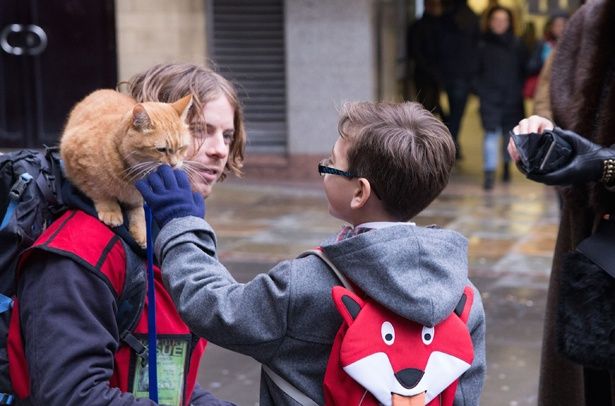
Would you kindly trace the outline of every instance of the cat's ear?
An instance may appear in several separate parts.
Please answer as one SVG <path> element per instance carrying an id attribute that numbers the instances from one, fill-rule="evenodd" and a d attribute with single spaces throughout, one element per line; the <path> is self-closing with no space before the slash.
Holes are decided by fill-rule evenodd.
<path id="1" fill-rule="evenodd" d="M 187 117 L 188 113 L 189 110 L 192 104 L 192 95 L 190 94 L 180 99 L 172 104 L 172 106 L 176 111 L 180 117 L 182 121 L 185 121 Z"/>
<path id="2" fill-rule="evenodd" d="M 141 131 L 146 129 L 151 128 L 152 124 L 151 120 L 144 107 L 140 104 L 136 104 L 133 108 L 132 119 L 132 124 L 134 128 Z"/>

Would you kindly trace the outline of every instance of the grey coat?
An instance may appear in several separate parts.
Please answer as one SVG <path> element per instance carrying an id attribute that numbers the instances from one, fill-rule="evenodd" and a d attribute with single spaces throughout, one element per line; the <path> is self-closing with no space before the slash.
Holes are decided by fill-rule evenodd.
<path id="1" fill-rule="evenodd" d="M 218 345 L 250 356 L 269 367 L 319 404 L 323 404 L 322 382 L 331 347 L 336 333 L 342 322 L 331 298 L 331 288 L 340 283 L 326 265 L 315 256 L 281 262 L 267 273 L 260 274 L 248 283 L 238 283 L 216 258 L 216 241 L 214 232 L 204 220 L 193 217 L 185 217 L 170 221 L 161 231 L 156 241 L 155 249 L 163 269 L 163 279 L 175 302 L 182 317 L 195 333 Z M 387 228 L 372 230 L 344 240 L 323 245 L 323 250 L 340 271 L 365 294 L 402 316 L 428 326 L 435 325 L 452 313 L 462 294 L 464 286 L 470 283 L 467 277 L 467 240 L 454 231 L 399 225 Z M 468 323 L 474 345 L 475 357 L 472 367 L 460 378 L 455 405 L 477 405 L 482 388 L 485 369 L 484 312 L 479 292 L 475 290 L 475 298 Z M 292 405 L 296 403 L 279 390 L 266 376 L 261 376 L 260 405 Z"/>

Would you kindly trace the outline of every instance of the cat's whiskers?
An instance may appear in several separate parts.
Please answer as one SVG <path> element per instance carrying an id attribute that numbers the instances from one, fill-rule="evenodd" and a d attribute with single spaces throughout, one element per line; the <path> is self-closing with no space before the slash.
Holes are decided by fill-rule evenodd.
<path id="1" fill-rule="evenodd" d="M 201 169 L 207 169 L 207 165 L 202 162 L 194 160 L 185 160 L 184 163 L 185 166 L 189 166 L 196 170 Z"/>
<path id="2" fill-rule="evenodd" d="M 138 172 L 152 164 L 149 162 L 139 162 L 137 163 L 132 165 L 123 170 L 122 175 L 124 175 L 124 177 L 128 179 L 132 179 L 135 173 Z"/>
<path id="3" fill-rule="evenodd" d="M 125 170 L 128 181 L 131 183 L 137 180 L 145 177 L 156 170 L 161 164 L 159 162 L 151 161 L 147 161 L 145 162 L 141 162 L 131 166 Z"/>
<path id="4" fill-rule="evenodd" d="M 195 179 L 198 179 L 202 181 L 208 182 L 204 175 L 199 171 L 195 168 L 191 166 L 188 162 L 184 162 L 184 169 L 188 176 L 192 184 L 194 184 Z"/>
<path id="5" fill-rule="evenodd" d="M 198 161 L 197 161 L 188 160 L 184 161 L 184 167 L 186 171 L 190 171 L 194 173 L 200 177 L 201 177 L 205 176 L 201 173 L 203 170 L 208 170 L 208 166 L 203 163 Z"/>

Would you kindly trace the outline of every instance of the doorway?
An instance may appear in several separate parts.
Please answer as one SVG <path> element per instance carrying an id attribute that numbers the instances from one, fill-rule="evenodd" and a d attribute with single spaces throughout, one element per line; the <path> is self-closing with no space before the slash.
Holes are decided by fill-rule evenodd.
<path id="1" fill-rule="evenodd" d="M 57 143 L 66 119 L 72 106 L 90 92 L 99 88 L 114 88 L 117 80 L 117 65 L 115 31 L 115 8 L 113 0 L 92 1 L 72 0 L 0 0 L 0 91 L 0 148 L 40 147 Z"/>

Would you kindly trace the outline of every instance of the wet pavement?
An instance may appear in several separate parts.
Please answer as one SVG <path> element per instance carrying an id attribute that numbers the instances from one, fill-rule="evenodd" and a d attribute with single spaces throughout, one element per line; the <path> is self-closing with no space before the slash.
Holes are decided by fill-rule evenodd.
<path id="1" fill-rule="evenodd" d="M 469 275 L 481 292 L 487 316 L 487 350 L 488 368 L 481 405 L 515 406 L 536 404 L 536 399 L 544 307 L 555 236 L 558 224 L 558 202 L 552 189 L 527 181 L 518 173 L 514 174 L 513 182 L 508 185 L 499 184 L 494 191 L 484 192 L 474 170 L 467 163 L 461 163 L 447 188 L 435 202 L 415 219 L 419 225 L 437 224 L 460 232 L 469 239 Z M 278 261 L 292 257 L 316 245 L 326 237 L 340 229 L 341 222 L 328 215 L 326 202 L 319 182 L 289 183 L 242 180 L 219 185 L 207 204 L 207 217 L 219 234 L 219 257 L 239 281 L 247 281 L 260 272 L 267 271 Z M 203 386 L 218 396 L 241 405 L 258 405 L 259 365 L 249 358 L 210 345 L 204 359 L 199 380 Z"/>

